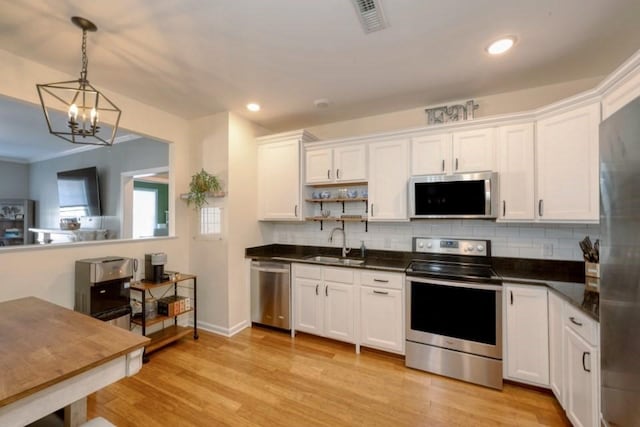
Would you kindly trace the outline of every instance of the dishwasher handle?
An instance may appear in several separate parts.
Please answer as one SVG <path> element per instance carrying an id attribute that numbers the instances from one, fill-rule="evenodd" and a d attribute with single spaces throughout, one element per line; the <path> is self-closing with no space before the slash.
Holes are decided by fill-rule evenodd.
<path id="1" fill-rule="evenodd" d="M 251 265 L 251 269 L 262 272 L 283 273 L 290 273 L 290 264 L 286 263 L 276 263 L 270 262 L 268 263 L 252 261 Z"/>

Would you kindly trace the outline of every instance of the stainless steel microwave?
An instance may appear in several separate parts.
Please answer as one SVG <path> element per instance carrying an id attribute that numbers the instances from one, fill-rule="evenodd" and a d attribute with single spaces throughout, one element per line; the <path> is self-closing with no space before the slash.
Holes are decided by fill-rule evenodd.
<path id="1" fill-rule="evenodd" d="M 448 218 L 489 219 L 498 217 L 499 198 L 498 193 L 498 174 L 494 172 L 476 173 L 450 175 L 427 175 L 411 177 L 409 181 L 409 189 L 410 218 L 414 219 L 429 218 Z"/>

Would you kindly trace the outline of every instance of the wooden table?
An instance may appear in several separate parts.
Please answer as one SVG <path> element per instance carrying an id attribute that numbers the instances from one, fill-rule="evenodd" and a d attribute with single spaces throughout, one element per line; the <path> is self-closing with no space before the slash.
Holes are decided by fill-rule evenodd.
<path id="1" fill-rule="evenodd" d="M 33 297 L 29 297 L 0 303 L 0 426 L 22 426 L 39 419 L 61 408 L 65 408 L 65 425 L 78 425 L 86 420 L 86 396 L 124 377 L 133 375 L 139 371 L 142 365 L 143 347 L 148 343 L 149 339 L 82 314 Z"/>

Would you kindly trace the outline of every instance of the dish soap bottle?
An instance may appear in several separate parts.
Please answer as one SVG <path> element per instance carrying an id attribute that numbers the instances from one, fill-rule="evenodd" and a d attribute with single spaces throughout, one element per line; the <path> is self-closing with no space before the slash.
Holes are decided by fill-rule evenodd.
<path id="1" fill-rule="evenodd" d="M 364 243 L 364 239 L 363 241 L 362 239 L 360 249 L 360 254 L 361 258 L 365 258 L 366 252 L 366 248 Z"/>

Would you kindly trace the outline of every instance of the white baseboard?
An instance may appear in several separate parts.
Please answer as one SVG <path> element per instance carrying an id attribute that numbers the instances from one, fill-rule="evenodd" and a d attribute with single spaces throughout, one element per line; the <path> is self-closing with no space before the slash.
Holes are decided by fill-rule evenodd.
<path id="1" fill-rule="evenodd" d="M 206 322 L 198 321 L 198 328 L 203 330 L 227 337 L 230 337 L 238 333 L 244 329 L 250 326 L 250 322 L 244 320 L 229 328 L 227 328 L 217 325 L 211 324 Z"/>

